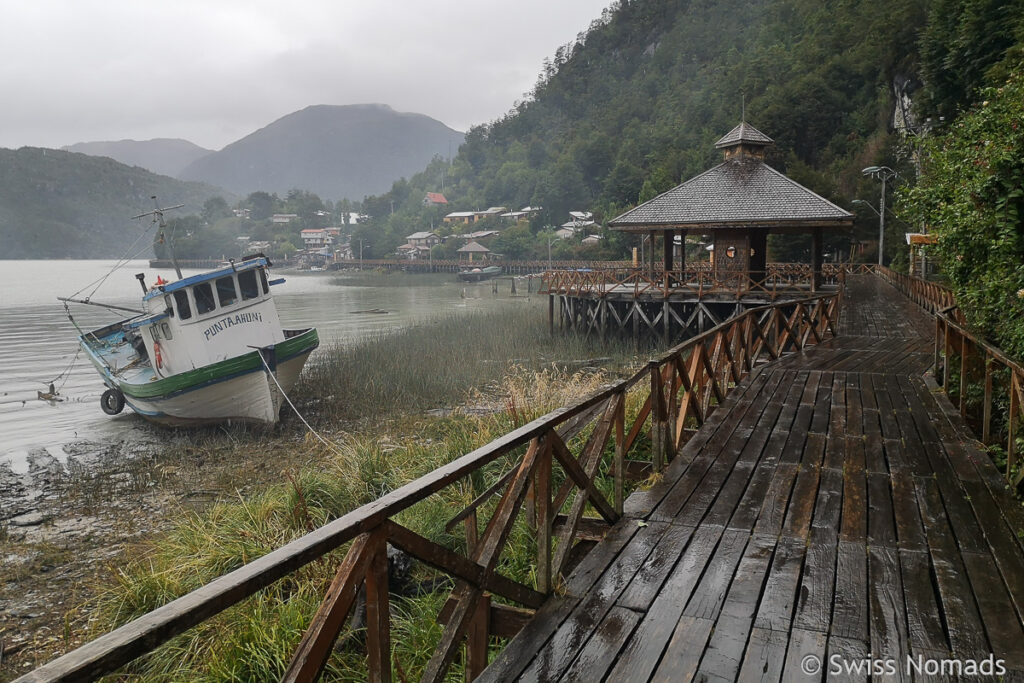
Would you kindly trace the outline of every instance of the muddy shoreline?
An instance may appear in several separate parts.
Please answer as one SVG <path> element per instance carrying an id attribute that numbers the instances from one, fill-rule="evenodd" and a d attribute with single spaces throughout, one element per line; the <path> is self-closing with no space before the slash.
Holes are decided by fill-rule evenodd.
<path id="1" fill-rule="evenodd" d="M 226 496 L 244 495 L 249 488 L 281 479 L 281 472 L 307 464 L 301 433 L 283 425 L 265 434 L 221 430 L 172 432 L 140 423 L 133 439 L 107 444 L 81 440 L 64 445 L 62 458 L 40 448 L 29 453 L 27 471 L 14 471 L 7 462 L 0 465 L 0 681 L 9 681 L 95 637 L 89 610 L 99 595 L 115 586 L 117 567 L 141 553 L 144 540 L 171 528 L 182 515 L 199 510 Z"/>

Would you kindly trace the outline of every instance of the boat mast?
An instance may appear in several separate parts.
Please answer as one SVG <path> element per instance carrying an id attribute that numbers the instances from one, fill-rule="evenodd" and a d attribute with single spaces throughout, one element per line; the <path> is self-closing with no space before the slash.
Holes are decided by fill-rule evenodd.
<path id="1" fill-rule="evenodd" d="M 158 224 L 159 230 L 160 240 L 165 241 L 164 230 L 166 226 L 164 219 L 164 212 L 175 209 L 181 208 L 185 204 L 160 208 L 155 195 L 150 197 L 154 202 L 154 210 L 134 216 L 133 219 L 139 219 L 149 216 L 153 216 L 153 223 Z M 174 249 L 173 238 L 173 229 L 166 239 L 171 261 L 176 273 L 177 279 L 179 280 L 183 279 L 182 271 L 177 261 Z"/>

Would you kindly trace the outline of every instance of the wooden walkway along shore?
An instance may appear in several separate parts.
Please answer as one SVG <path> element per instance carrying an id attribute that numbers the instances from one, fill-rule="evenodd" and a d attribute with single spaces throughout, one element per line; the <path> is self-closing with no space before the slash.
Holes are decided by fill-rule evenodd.
<path id="1" fill-rule="evenodd" d="M 896 673 L 881 680 L 908 680 L 907 659 L 935 667 L 926 660 L 984 660 L 991 653 L 1004 661 L 1009 680 L 1024 679 L 1024 548 L 1016 531 L 1024 528 L 1024 512 L 959 415 L 924 375 L 932 354 L 931 318 L 877 276 L 850 277 L 839 337 L 762 367 L 739 388 L 682 449 L 658 484 L 627 499 L 624 516 L 566 580 L 563 594 L 549 599 L 529 625 L 513 639 L 477 680 L 646 681 L 793 681 L 826 679 L 834 661 L 849 662 L 868 657 L 896 660 Z M 867 671 L 838 680 L 868 680 Z M 914 674 L 914 680 L 951 680 L 946 676 L 924 677 Z"/>

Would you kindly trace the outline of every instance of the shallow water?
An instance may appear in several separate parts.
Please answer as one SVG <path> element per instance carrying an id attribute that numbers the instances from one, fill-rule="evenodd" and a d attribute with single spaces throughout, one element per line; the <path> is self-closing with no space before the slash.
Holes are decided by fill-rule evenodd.
<path id="1" fill-rule="evenodd" d="M 61 462 L 66 458 L 63 447 L 77 439 L 103 443 L 128 439 L 145 424 L 129 409 L 114 418 L 102 413 L 98 399 L 105 388 L 89 362 L 78 351 L 76 324 L 85 331 L 128 316 L 97 307 L 70 304 L 71 322 L 57 296 L 91 297 L 95 301 L 138 308 L 142 291 L 133 274 L 145 271 L 150 282 L 159 274 L 173 280 L 173 271 L 150 269 L 146 261 L 133 261 L 112 272 L 115 261 L 84 261 L 0 261 L 0 466 L 7 464 L 16 474 L 28 471 L 30 452 L 44 450 Z M 274 289 L 279 314 L 285 327 L 318 327 L 322 350 L 333 342 L 350 343 L 377 332 L 397 328 L 451 312 L 525 303 L 525 298 L 510 299 L 508 280 L 499 283 L 499 295 L 493 295 L 491 282 L 470 285 L 456 282 L 453 275 L 421 276 L 423 284 L 404 286 L 351 286 L 335 273 L 304 273 L 280 271 L 287 281 Z M 46 392 L 51 381 L 56 385 L 61 401 L 39 400 L 37 392 Z M 94 294 L 92 286 L 76 291 L 94 282 L 100 285 Z M 358 313 L 378 309 L 388 313 Z M 186 276 L 200 272 L 185 270 Z"/>

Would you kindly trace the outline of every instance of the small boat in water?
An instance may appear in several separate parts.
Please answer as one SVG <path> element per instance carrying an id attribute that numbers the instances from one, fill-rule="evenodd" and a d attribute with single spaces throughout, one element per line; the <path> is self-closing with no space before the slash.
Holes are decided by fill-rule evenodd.
<path id="1" fill-rule="evenodd" d="M 457 274 L 457 278 L 461 281 L 468 281 L 473 282 L 486 280 L 501 274 L 501 267 L 497 266 L 489 266 L 482 268 L 472 268 L 460 270 Z"/>
<path id="2" fill-rule="evenodd" d="M 285 394 L 294 386 L 307 359 L 319 343 L 316 328 L 283 329 L 269 288 L 284 281 L 268 279 L 269 260 L 260 253 L 205 273 L 168 282 L 159 278 L 148 287 L 142 274 L 136 275 L 143 287 L 142 310 L 132 317 L 80 335 L 79 342 L 108 388 L 101 397 L 101 408 L 111 416 L 120 413 L 126 405 L 147 419 L 164 425 L 181 426 L 230 421 L 239 421 L 271 424 L 277 422 Z"/>

